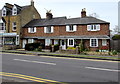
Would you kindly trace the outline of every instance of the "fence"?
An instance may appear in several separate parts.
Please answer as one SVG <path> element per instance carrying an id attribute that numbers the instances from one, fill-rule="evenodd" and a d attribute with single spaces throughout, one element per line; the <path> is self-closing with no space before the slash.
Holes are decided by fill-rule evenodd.
<path id="1" fill-rule="evenodd" d="M 120 40 L 111 40 L 111 49 L 114 50 L 120 51 Z"/>

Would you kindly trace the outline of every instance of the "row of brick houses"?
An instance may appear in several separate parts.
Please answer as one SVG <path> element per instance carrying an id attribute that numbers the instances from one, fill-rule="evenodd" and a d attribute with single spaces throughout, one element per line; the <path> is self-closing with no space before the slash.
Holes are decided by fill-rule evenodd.
<path id="1" fill-rule="evenodd" d="M 59 44 L 62 48 L 63 49 L 67 49 L 67 47 L 76 47 L 81 41 L 82 39 L 83 44 L 86 49 L 92 50 L 96 50 L 102 48 L 102 46 L 106 46 L 109 50 L 110 37 L 109 39 L 110 34 L 109 29 L 109 25 L 110 23 L 93 17 L 87 16 L 86 15 L 86 10 L 84 9 L 82 9 L 81 13 L 81 17 L 77 18 L 72 18 L 68 19 L 65 17 L 53 17 L 52 13 L 46 13 L 46 18 L 44 19 L 35 19 L 31 21 L 23 27 L 23 49 L 26 43 L 28 43 L 39 42 L 44 44 L 45 48 L 49 48 L 49 45 L 54 45 Z"/>
<path id="2" fill-rule="evenodd" d="M 110 47 L 110 34 L 109 27 L 110 23 L 96 18 L 95 17 L 87 16 L 86 14 L 86 10 L 84 9 L 82 9 L 81 13 L 81 17 L 75 18 L 69 18 L 69 19 L 66 17 L 53 17 L 52 13 L 48 12 L 46 14 L 46 18 L 43 18 L 41 19 L 39 14 L 38 13 L 36 9 L 33 10 L 35 10 L 33 13 L 32 10 L 27 10 L 23 13 L 30 12 L 30 17 L 25 16 L 27 20 L 27 21 L 23 19 L 23 21 L 21 21 L 25 24 L 20 26 L 19 35 L 16 30 L 16 33 L 20 36 L 20 40 L 19 45 L 21 45 L 22 48 L 25 48 L 25 44 L 30 43 L 38 42 L 43 44 L 45 49 L 49 49 L 50 44 L 51 45 L 55 45 L 57 44 L 63 48 L 61 49 L 67 49 L 67 47 L 75 47 L 79 45 L 82 42 L 85 49 L 94 50 L 101 49 L 102 47 L 106 47 L 108 50 Z M 34 9 L 34 5 L 33 1 L 31 1 L 31 7 L 32 5 Z M 13 30 L 12 32 L 9 33 L 13 33 Z M 7 23 L 6 19 L 5 20 Z M 31 17 L 32 15 L 32 19 Z M 2 19 L 4 19 L 3 17 Z M 20 18 L 21 20 L 21 17 Z M 27 22 L 24 22 L 25 21 Z"/>

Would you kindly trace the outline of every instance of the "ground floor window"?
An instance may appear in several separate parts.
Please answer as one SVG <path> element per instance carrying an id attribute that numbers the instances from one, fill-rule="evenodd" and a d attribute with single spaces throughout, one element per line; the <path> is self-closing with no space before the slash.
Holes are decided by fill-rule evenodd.
<path id="1" fill-rule="evenodd" d="M 28 39 L 28 43 L 34 43 L 34 39 Z"/>
<path id="2" fill-rule="evenodd" d="M 16 43 L 15 44 L 16 39 L 15 38 L 17 37 L 5 37 L 4 40 L 4 44 L 7 45 L 15 45 Z"/>
<path id="3" fill-rule="evenodd" d="M 19 35 L 17 35 L 16 38 L 16 45 L 19 45 Z"/>
<path id="4" fill-rule="evenodd" d="M 98 47 L 98 39 L 90 39 L 90 47 Z"/>
<path id="5" fill-rule="evenodd" d="M 107 40 L 106 39 L 102 39 L 102 46 L 106 46 L 107 44 Z"/>
<path id="6" fill-rule="evenodd" d="M 74 45 L 74 39 L 68 39 L 68 46 L 73 47 Z"/>
<path id="7" fill-rule="evenodd" d="M 50 39 L 45 39 L 45 45 L 48 46 L 51 44 L 51 43 Z"/>

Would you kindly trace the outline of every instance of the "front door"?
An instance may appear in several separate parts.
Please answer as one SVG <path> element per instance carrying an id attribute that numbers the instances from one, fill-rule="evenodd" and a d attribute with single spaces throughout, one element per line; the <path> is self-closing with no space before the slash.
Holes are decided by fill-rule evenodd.
<path id="1" fill-rule="evenodd" d="M 24 38 L 23 43 L 23 48 L 25 48 L 25 46 L 27 43 L 27 42 Z"/>
<path id="2" fill-rule="evenodd" d="M 64 51 L 66 48 L 66 40 L 61 40 L 61 46 Z"/>

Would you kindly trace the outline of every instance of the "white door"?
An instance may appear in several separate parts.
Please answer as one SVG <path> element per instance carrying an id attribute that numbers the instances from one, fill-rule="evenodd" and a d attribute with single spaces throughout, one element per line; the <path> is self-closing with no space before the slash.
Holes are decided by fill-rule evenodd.
<path id="1" fill-rule="evenodd" d="M 67 49 L 66 48 L 66 40 L 61 40 L 61 45 L 63 50 Z"/>
<path id="2" fill-rule="evenodd" d="M 27 42 L 24 38 L 23 43 L 23 48 L 25 48 L 25 46 L 27 43 Z"/>

